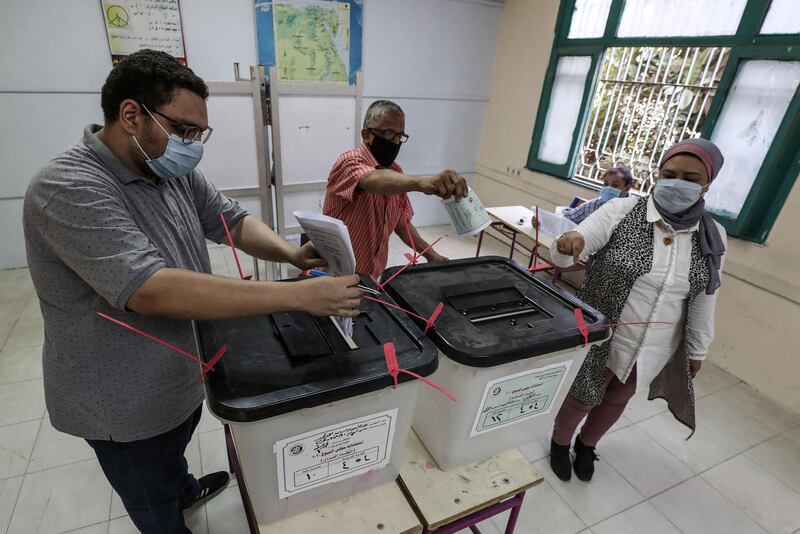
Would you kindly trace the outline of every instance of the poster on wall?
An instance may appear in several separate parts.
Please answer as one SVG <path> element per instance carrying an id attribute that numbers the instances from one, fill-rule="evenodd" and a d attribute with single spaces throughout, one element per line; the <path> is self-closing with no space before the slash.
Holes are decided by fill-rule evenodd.
<path id="1" fill-rule="evenodd" d="M 355 84 L 356 74 L 361 67 L 363 0 L 256 0 L 255 4 L 259 62 L 267 68 L 276 66 L 281 80 L 287 82 L 313 82 Z"/>
<path id="2" fill-rule="evenodd" d="M 143 49 L 151 49 L 166 52 L 186 65 L 186 58 L 181 21 L 179 0 L 101 0 L 105 26 L 112 58 L 112 63 L 115 64 L 126 56 Z"/>

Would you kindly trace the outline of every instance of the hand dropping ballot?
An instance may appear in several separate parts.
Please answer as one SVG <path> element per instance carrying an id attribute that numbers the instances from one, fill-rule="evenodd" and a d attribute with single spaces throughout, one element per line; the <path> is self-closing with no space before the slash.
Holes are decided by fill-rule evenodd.
<path id="1" fill-rule="evenodd" d="M 473 235 L 485 229 L 491 222 L 489 215 L 484 206 L 474 191 L 470 187 L 468 196 L 457 201 L 454 197 L 441 200 L 449 215 L 452 225 L 458 235 Z"/>
<path id="2" fill-rule="evenodd" d="M 292 213 L 313 244 L 319 254 L 327 263 L 327 273 L 334 276 L 350 275 L 355 273 L 356 260 L 347 226 L 340 220 L 320 214 L 306 211 L 296 211 Z M 333 322 L 339 326 L 351 348 L 356 348 L 351 338 L 353 331 L 353 318 L 339 318 Z"/>

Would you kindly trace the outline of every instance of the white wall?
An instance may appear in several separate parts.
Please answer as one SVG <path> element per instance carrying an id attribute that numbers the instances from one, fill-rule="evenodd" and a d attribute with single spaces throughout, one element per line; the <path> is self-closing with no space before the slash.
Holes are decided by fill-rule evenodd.
<path id="1" fill-rule="evenodd" d="M 376 98 L 395 99 L 406 111 L 410 141 L 404 146 L 398 159 L 410 174 L 432 174 L 449 167 L 471 176 L 474 171 L 489 88 L 489 79 L 502 4 L 472 0 L 365 0 L 363 45 L 364 109 Z M 98 93 L 112 65 L 99 0 L 2 0 L 0 15 L 0 137 L 0 220 L 5 234 L 0 243 L 0 269 L 26 265 L 20 220 L 22 199 L 31 176 L 52 156 L 79 140 L 85 124 L 102 120 Z M 253 0 L 180 0 L 188 65 L 207 81 L 233 81 L 233 62 L 239 62 L 246 77 L 249 65 L 257 63 Z M 221 187 L 257 187 L 253 118 L 248 112 L 249 97 L 221 96 L 209 100 L 209 121 L 216 128 L 201 169 Z M 415 222 L 419 226 L 444 222 L 446 215 L 436 199 L 414 194 Z"/>
<path id="2" fill-rule="evenodd" d="M 364 47 L 362 61 L 364 80 L 364 113 L 371 102 L 378 99 L 389 99 L 398 103 L 406 112 L 406 130 L 410 137 L 398 156 L 398 161 L 407 173 L 418 175 L 434 174 L 448 168 L 456 170 L 471 178 L 475 170 L 482 128 L 488 100 L 491 71 L 503 4 L 459 0 L 364 0 Z M 447 223 L 447 216 L 438 199 L 414 193 L 411 197 L 415 212 L 414 224 L 418 226 Z"/>

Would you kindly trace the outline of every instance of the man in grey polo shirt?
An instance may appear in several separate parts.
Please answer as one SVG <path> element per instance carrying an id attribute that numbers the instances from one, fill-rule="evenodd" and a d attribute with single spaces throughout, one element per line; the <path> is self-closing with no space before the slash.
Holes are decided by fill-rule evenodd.
<path id="1" fill-rule="evenodd" d="M 55 429 L 86 439 L 95 451 L 101 466 L 138 529 L 147 533 L 187 532 L 182 511 L 223 490 L 229 477 L 224 471 L 196 479 L 188 472 L 184 451 L 200 418 L 203 394 L 197 363 L 103 319 L 96 312 L 108 314 L 187 349 L 194 346 L 189 319 L 215 320 L 299 309 L 317 315 L 355 316 L 360 297 L 356 277 L 323 277 L 297 283 L 257 282 L 212 276 L 205 239 L 227 243 L 220 217 L 223 213 L 238 248 L 265 260 L 289 262 L 303 269 L 322 264 L 311 244 L 294 248 L 220 192 L 195 168 L 210 134 L 206 110 L 207 87 L 199 77 L 168 54 L 146 50 L 126 57 L 111 71 L 101 92 L 105 125 L 87 125 L 81 141 L 53 159 L 33 178 L 26 195 L 23 218 L 29 267 L 42 308 L 45 333 L 43 357 L 46 404 Z"/>

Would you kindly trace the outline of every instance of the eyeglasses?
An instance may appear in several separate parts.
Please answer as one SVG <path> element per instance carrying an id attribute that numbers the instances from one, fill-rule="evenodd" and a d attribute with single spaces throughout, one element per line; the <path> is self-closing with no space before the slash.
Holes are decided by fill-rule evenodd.
<path id="1" fill-rule="evenodd" d="M 398 138 L 401 144 L 406 142 L 409 138 L 409 136 L 403 132 L 396 132 L 390 129 L 380 130 L 372 128 L 367 128 L 371 133 L 388 141 L 393 141 Z"/>
<path id="2" fill-rule="evenodd" d="M 176 131 L 175 133 L 181 137 L 181 141 L 185 144 L 190 144 L 194 142 L 199 141 L 204 144 L 208 141 L 213 131 L 213 127 L 209 127 L 202 129 L 196 126 L 182 123 L 154 109 L 151 113 L 156 114 L 170 122 Z M 142 105 L 142 106 L 146 111 L 151 112 L 146 106 Z"/>

